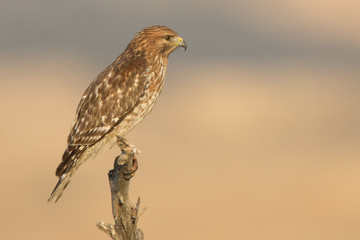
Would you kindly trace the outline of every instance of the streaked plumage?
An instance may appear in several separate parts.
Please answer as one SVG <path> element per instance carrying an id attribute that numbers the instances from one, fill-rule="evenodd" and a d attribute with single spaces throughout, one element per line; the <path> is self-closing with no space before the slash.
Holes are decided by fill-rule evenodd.
<path id="1" fill-rule="evenodd" d="M 90 157 L 95 155 L 105 143 L 115 144 L 117 136 L 123 136 L 139 123 L 152 109 L 157 100 L 163 86 L 165 77 L 169 54 L 180 46 L 186 48 L 186 44 L 180 36 L 173 30 L 165 26 L 151 26 L 137 33 L 135 37 L 130 42 L 125 50 L 116 60 L 95 78 L 83 95 L 78 106 L 75 119 L 68 137 L 68 145 L 63 155 L 62 160 L 56 171 L 56 175 L 60 178 L 49 199 L 50 202 L 54 197 L 58 201 L 74 173 L 81 164 Z"/>

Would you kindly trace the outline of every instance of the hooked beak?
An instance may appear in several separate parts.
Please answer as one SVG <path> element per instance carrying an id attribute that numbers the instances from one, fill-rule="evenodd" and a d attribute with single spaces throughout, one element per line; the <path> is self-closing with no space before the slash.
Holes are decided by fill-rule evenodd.
<path id="1" fill-rule="evenodd" d="M 179 38 L 179 43 L 178 43 L 180 47 L 183 47 L 184 49 L 185 52 L 187 48 L 187 45 L 185 41 L 180 37 Z"/>

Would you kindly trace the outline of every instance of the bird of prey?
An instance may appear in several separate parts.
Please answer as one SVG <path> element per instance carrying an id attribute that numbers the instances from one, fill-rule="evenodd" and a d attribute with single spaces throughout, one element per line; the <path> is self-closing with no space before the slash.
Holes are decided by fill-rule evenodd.
<path id="1" fill-rule="evenodd" d="M 179 47 L 187 48 L 185 41 L 173 30 L 166 26 L 155 25 L 145 28 L 138 32 L 128 45 L 122 54 L 117 57 L 114 62 L 103 70 L 92 82 L 83 95 L 77 108 L 76 115 L 67 140 L 68 144 L 61 161 L 56 170 L 56 175 L 59 179 L 48 201 L 59 199 L 79 166 L 89 158 L 93 156 L 106 144 L 114 145 L 119 137 L 123 137 L 149 114 L 158 98 L 163 86 L 167 67 L 169 54 Z"/>

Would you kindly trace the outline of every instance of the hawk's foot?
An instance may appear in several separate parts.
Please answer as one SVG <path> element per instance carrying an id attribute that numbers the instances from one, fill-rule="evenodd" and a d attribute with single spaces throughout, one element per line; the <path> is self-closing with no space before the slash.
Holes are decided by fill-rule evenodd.
<path id="1" fill-rule="evenodd" d="M 138 169 L 138 162 L 136 157 L 134 154 L 133 158 L 132 165 L 128 172 L 124 173 L 124 179 L 126 180 L 130 180 L 135 174 Z"/>
<path id="2" fill-rule="evenodd" d="M 124 179 L 126 180 L 130 180 L 135 174 L 138 168 L 138 162 L 136 156 L 133 154 L 122 153 L 122 154 L 116 157 L 114 168 L 117 169 L 118 169 L 118 171 L 122 173 Z"/>

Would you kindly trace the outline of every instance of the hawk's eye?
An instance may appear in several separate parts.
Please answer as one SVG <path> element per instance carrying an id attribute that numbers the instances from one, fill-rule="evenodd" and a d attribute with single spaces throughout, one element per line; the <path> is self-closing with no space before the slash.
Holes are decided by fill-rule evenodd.
<path id="1" fill-rule="evenodd" d="M 168 41 L 174 36 L 168 35 L 167 35 L 163 38 Z"/>

